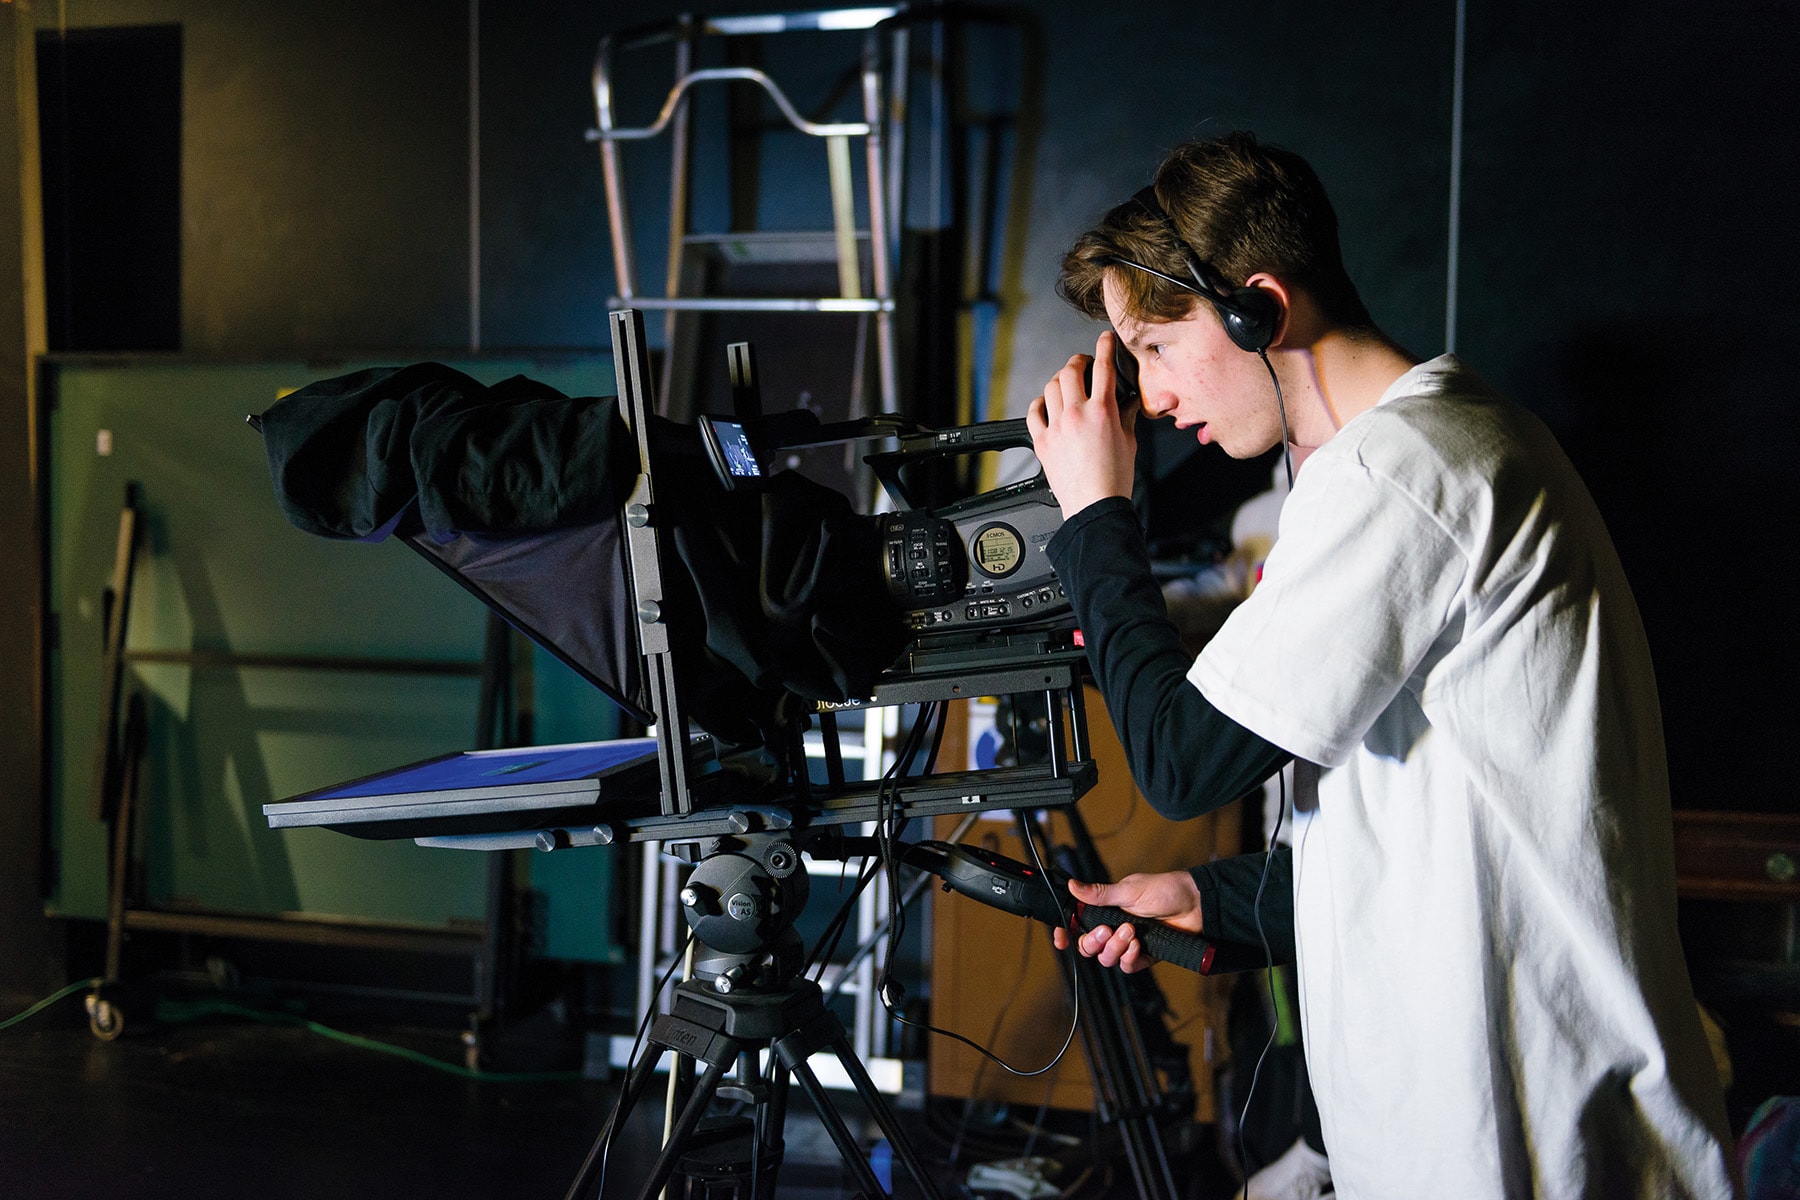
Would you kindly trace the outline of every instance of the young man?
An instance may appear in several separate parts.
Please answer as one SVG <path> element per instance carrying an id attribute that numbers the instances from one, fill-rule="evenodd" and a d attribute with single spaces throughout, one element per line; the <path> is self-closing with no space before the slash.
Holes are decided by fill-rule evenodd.
<path id="1" fill-rule="evenodd" d="M 1733 1192 L 1726 1120 L 1676 935 L 1670 812 L 1659 710 L 1643 629 L 1618 561 L 1592 501 L 1548 430 L 1448 356 L 1420 364 L 1373 326 L 1341 264 L 1334 213 L 1313 171 L 1297 157 L 1240 134 L 1181 146 L 1160 167 L 1154 187 L 1109 212 L 1066 256 L 1060 291 L 1087 314 L 1111 321 L 1092 358 L 1074 357 L 1027 412 L 1035 446 L 1066 520 L 1048 549 L 1082 622 L 1092 662 L 1142 791 L 1167 816 L 1195 815 L 1237 798 L 1291 757 L 1296 762 L 1290 886 L 1286 862 L 1127 878 L 1114 886 L 1071 885 L 1077 897 L 1216 936 L 1281 941 L 1271 905 L 1244 902 L 1249 890 L 1290 888 L 1307 1055 L 1337 1193 L 1345 1197 L 1727 1197 Z M 1166 619 L 1130 509 L 1134 419 L 1113 398 L 1119 345 L 1137 358 L 1142 409 L 1244 458 L 1286 442 L 1297 472 L 1260 585 L 1191 663 Z M 1149 963 L 1129 924 L 1083 935 L 1081 952 L 1131 972 Z"/>

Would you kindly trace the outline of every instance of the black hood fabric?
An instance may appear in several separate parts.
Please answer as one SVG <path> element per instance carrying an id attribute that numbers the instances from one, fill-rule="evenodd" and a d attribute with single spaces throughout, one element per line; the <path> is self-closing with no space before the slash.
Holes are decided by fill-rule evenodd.
<path id="1" fill-rule="evenodd" d="M 314 383 L 282 399 L 260 418 L 277 502 L 294 526 L 320 536 L 374 540 L 397 534 L 646 724 L 654 715 L 646 708 L 618 513 L 638 474 L 635 442 L 610 397 L 573 398 L 520 375 L 489 387 L 445 365 L 424 364 L 367 370 Z M 908 640 L 883 582 L 879 532 L 842 494 L 791 472 L 777 475 L 762 492 L 725 491 L 712 473 L 694 430 L 657 419 L 651 427 L 658 523 L 667 533 L 662 567 L 681 700 L 694 724 L 729 744 L 773 744 L 797 707 L 794 699 L 843 701 L 867 696 Z"/>
<path id="2" fill-rule="evenodd" d="M 399 368 L 375 368 L 316 382 L 282 399 L 260 418 L 278 503 L 290 522 L 302 530 L 328 537 L 366 538 L 380 534 L 409 506 L 416 506 L 419 522 L 431 537 L 441 540 L 463 534 L 555 529 L 614 516 L 637 471 L 636 449 L 611 397 L 575 399 L 520 375 L 489 387 L 445 365 L 423 363 Z"/>

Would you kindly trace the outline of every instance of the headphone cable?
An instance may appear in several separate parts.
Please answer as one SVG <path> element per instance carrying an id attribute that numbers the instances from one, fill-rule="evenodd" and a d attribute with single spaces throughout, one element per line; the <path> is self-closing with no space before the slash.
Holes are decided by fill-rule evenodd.
<path id="1" fill-rule="evenodd" d="M 1253 903 L 1253 914 L 1267 965 L 1266 980 L 1274 1003 L 1274 989 L 1281 985 L 1275 974 L 1272 951 L 1262 919 L 1261 903 L 1282 825 L 1286 819 L 1287 797 L 1285 773 L 1278 771 L 1278 810 L 1276 823 L 1270 833 L 1264 864 Z M 1270 1034 L 1255 1064 L 1239 1115 L 1237 1130 L 1239 1158 L 1246 1181 L 1251 1175 L 1244 1128 L 1266 1056 L 1275 1044 L 1279 1033 L 1279 1019 L 1272 1020 Z"/>
<path id="2" fill-rule="evenodd" d="M 1266 349 L 1259 349 L 1257 352 L 1270 376 L 1274 389 L 1282 432 L 1282 443 L 1288 491 L 1292 491 L 1294 480 L 1294 470 L 1292 448 L 1289 434 L 1283 394 L 1278 376 L 1268 356 Z"/>

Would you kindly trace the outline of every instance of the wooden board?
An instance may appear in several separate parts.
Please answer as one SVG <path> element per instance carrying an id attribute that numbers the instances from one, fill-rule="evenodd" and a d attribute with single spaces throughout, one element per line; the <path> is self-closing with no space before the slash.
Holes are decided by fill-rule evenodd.
<path id="1" fill-rule="evenodd" d="M 958 896 L 934 892 L 931 946 L 932 1011 L 935 1024 L 967 1036 L 1021 1069 L 1035 1069 L 1050 1061 L 1070 1029 L 1070 1004 L 1047 929 Z M 1237 852 L 1241 804 L 1196 820 L 1172 823 L 1154 812 L 1133 785 L 1119 744 L 1098 693 L 1089 688 L 1086 701 L 1100 783 L 1078 806 L 1112 875 L 1183 868 Z M 1094 1108 L 1093 1086 L 1077 1041 L 1054 1071 L 1037 1078 L 1018 1078 L 954 1040 L 934 1035 L 929 1046 L 928 1089 L 932 1095 L 1003 1100 L 1014 1104 L 1084 1110 Z M 1230 983 L 1159 963 L 1153 972 L 1167 999 L 1177 1040 L 1187 1045 L 1198 1096 L 1197 1120 L 1213 1120 L 1212 1071 L 1223 1053 L 1225 1003 Z M 983 817 L 965 838 L 1021 860 L 1028 858 L 1011 813 Z M 959 703 L 950 719 L 967 730 L 969 706 Z M 1065 843 L 1068 827 L 1060 817 L 1052 819 L 1053 838 Z M 942 817 L 934 835 L 948 838 L 956 821 Z"/>

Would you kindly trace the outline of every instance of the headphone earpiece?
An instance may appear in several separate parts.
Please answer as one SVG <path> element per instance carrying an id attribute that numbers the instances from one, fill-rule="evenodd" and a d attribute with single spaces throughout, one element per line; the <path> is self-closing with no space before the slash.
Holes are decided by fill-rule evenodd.
<path id="1" fill-rule="evenodd" d="M 1226 299 L 1209 296 L 1219 312 L 1225 329 L 1234 344 L 1251 353 L 1261 353 L 1270 346 L 1280 325 L 1281 308 L 1279 299 L 1267 289 L 1255 287 L 1235 288 Z"/>

